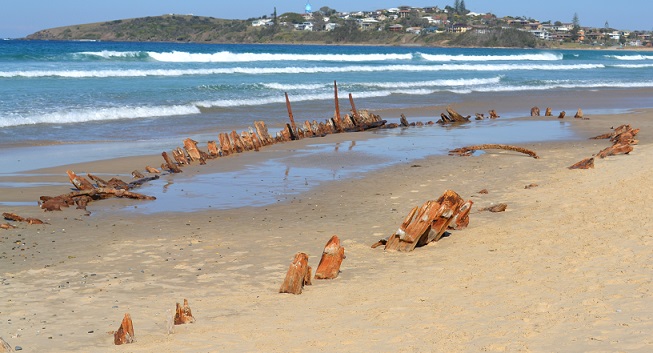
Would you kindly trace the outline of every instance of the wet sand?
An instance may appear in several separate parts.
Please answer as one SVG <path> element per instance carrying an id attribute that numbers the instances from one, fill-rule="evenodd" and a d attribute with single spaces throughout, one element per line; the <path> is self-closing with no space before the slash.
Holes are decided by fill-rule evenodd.
<path id="1" fill-rule="evenodd" d="M 141 213 L 136 201 L 106 200 L 92 203 L 90 216 L 78 210 L 44 213 L 33 205 L 2 206 L 3 211 L 46 220 L 46 225 L 17 224 L 16 230 L 0 230 L 1 337 L 28 352 L 152 352 L 228 351 L 233 352 L 412 352 L 416 351 L 647 352 L 653 348 L 653 318 L 651 273 L 653 269 L 650 208 L 653 192 L 649 176 L 652 156 L 653 109 L 617 115 L 587 115 L 591 120 L 564 119 L 578 138 L 519 144 L 540 154 L 540 160 L 509 151 L 489 151 L 469 158 L 435 155 L 393 164 L 356 177 L 327 181 L 276 203 L 257 207 L 186 212 Z M 442 194 L 448 188 L 475 202 L 469 227 L 410 253 L 385 252 L 369 246 L 394 232 L 410 209 Z M 300 250 L 309 254 L 309 264 L 315 269 L 325 244 L 334 233 L 341 238 L 347 257 L 336 280 L 316 280 L 299 295 L 277 294 L 293 255 Z M 625 122 L 642 129 L 633 153 L 597 160 L 595 170 L 568 170 L 570 165 L 610 145 L 606 140 L 587 140 Z M 19 202 L 39 194 L 61 194 L 66 166 L 33 172 L 33 178 L 47 184 L 36 188 L 2 188 L 3 199 Z M 121 170 L 123 176 L 151 161 L 148 156 L 76 165 L 74 170 L 111 174 Z M 173 334 L 166 333 L 166 323 L 176 303 L 188 298 L 197 323 L 175 327 Z M 127 311 L 134 320 L 136 342 L 127 346 L 113 346 L 111 334 Z M 255 158 L 283 155 L 306 146 L 284 143 Z M 509 208 L 503 213 L 478 212 L 481 208 L 505 202 Z M 349 147 L 351 137 L 327 136 L 325 142 Z M 200 176 L 208 170 L 195 165 L 184 172 Z M 224 162 L 242 165 L 246 158 Z M 380 138 L 367 133 L 361 140 Z M 21 182 L 8 176 L 2 182 Z M 335 165 L 343 161 L 323 159 Z"/>

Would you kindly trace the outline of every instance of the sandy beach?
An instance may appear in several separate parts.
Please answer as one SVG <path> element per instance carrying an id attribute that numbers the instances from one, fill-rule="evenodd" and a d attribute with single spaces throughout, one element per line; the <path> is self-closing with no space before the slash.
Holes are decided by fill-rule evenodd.
<path id="1" fill-rule="evenodd" d="M 129 158 L 35 171 L 28 178 L 45 182 L 41 188 L 3 187 L 4 199 L 18 202 L 16 206 L 2 206 L 2 211 L 45 220 L 45 226 L 14 222 L 16 229 L 0 230 L 0 337 L 27 352 L 618 352 L 649 352 L 653 350 L 652 273 L 653 269 L 650 167 L 653 161 L 653 110 L 640 110 L 618 115 L 588 115 L 586 120 L 566 118 L 580 139 L 519 145 L 538 152 L 539 160 L 515 152 L 491 150 L 471 157 L 433 156 L 368 173 L 363 177 L 329 182 L 273 205 L 225 210 L 144 214 L 138 211 L 139 201 L 111 199 L 90 204 L 91 215 L 76 209 L 45 213 L 37 207 L 20 204 L 44 194 L 55 195 L 69 191 L 65 170 L 126 174 L 147 164 L 160 163 L 160 157 Z M 447 188 L 474 202 L 469 227 L 409 253 L 389 252 L 369 246 L 394 232 L 411 208 L 441 195 Z M 294 254 L 300 251 L 309 254 L 309 264 L 316 269 L 324 246 L 332 235 L 339 235 L 347 255 L 337 280 L 314 280 L 301 295 L 279 294 L 279 289 Z M 634 152 L 596 160 L 595 169 L 570 171 L 567 167 L 608 147 L 610 141 L 589 139 L 623 123 L 641 129 Z M 166 331 L 176 303 L 188 299 L 197 322 Z M 132 315 L 136 342 L 115 347 L 111 332 L 117 330 L 124 313 Z M 507 210 L 498 214 L 478 210 L 499 203 L 507 203 Z M 270 153 L 283 153 L 297 148 L 295 142 L 276 146 Z M 337 143 L 343 134 L 322 138 L 321 143 Z M 187 167 L 201 174 L 216 167 Z M 134 212 L 115 212 L 126 205 L 133 205 Z M 2 182 L 21 182 L 8 175 Z M 555 116 L 523 119 L 556 120 Z"/>

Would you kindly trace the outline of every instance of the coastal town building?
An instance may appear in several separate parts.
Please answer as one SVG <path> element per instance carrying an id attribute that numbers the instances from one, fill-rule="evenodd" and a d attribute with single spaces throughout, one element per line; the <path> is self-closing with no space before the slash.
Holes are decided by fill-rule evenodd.
<path id="1" fill-rule="evenodd" d="M 325 7 L 315 11 L 308 0 L 296 21 L 288 22 L 289 27 L 298 31 L 331 31 L 348 23 L 355 23 L 360 31 L 386 31 L 419 35 L 447 32 L 457 34 L 472 32 L 483 34 L 495 29 L 515 29 L 530 33 L 536 38 L 543 41 L 574 42 L 596 45 L 616 44 L 634 46 L 651 46 L 651 33 L 622 31 L 616 29 L 580 27 L 578 23 L 562 22 L 541 22 L 537 19 L 518 17 L 507 17 L 499 18 L 490 13 L 479 13 L 465 10 L 461 12 L 447 5 L 444 9 L 437 6 L 417 7 L 403 6 L 367 11 L 341 12 Z M 251 21 L 251 27 L 264 27 L 274 25 L 274 20 L 267 18 L 262 18 Z M 325 8 L 328 13 L 324 13 Z"/>

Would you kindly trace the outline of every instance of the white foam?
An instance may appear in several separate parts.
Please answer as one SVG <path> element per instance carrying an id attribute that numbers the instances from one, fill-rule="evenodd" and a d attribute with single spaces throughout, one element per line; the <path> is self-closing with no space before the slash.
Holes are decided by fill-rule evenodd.
<path id="1" fill-rule="evenodd" d="M 4 127 L 24 125 L 47 124 L 64 124 L 111 120 L 144 118 L 182 115 L 199 114 L 200 112 L 196 106 L 190 105 L 178 105 L 176 106 L 159 106 L 151 107 L 147 106 L 104 108 L 93 108 L 63 111 L 51 113 L 15 116 L 4 117 L 0 118 L 0 127 Z"/>
<path id="2" fill-rule="evenodd" d="M 214 53 L 194 53 L 175 51 L 171 52 L 148 52 L 147 54 L 156 61 L 165 62 L 188 63 L 194 62 L 199 63 L 257 62 L 266 61 L 324 61 L 347 62 L 384 61 L 393 60 L 412 60 L 413 54 L 383 54 L 379 53 L 363 54 L 300 54 L 254 53 L 236 53 L 225 51 Z"/>
<path id="3" fill-rule="evenodd" d="M 447 62 L 461 61 L 470 62 L 476 62 L 480 61 L 484 62 L 489 61 L 558 61 L 563 60 L 563 54 L 559 53 L 544 53 L 528 54 L 506 55 L 460 55 L 432 54 L 418 53 L 423 59 L 428 61 Z"/>
<path id="4" fill-rule="evenodd" d="M 653 60 L 653 56 L 651 55 L 647 55 L 635 54 L 633 55 L 605 55 L 606 58 L 611 58 L 619 60 L 630 61 L 652 60 Z"/>
<path id="5" fill-rule="evenodd" d="M 94 56 L 103 58 L 107 59 L 116 58 L 136 58 L 140 57 L 144 53 L 136 51 L 130 51 L 124 52 L 116 51 L 104 50 L 97 52 L 82 52 L 78 53 L 79 55 Z"/>
<path id="6" fill-rule="evenodd" d="M 500 83 L 501 77 L 495 77 L 491 78 L 460 79 L 449 79 L 425 81 L 405 82 L 371 82 L 361 83 L 360 85 L 368 87 L 395 88 L 431 87 L 441 87 L 464 86 L 471 86 L 480 85 L 495 84 Z"/>
<path id="7" fill-rule="evenodd" d="M 54 70 L 44 71 L 40 70 L 28 71 L 0 71 L 0 76 L 5 78 L 16 77 L 36 78 L 41 77 L 60 77 L 75 78 L 96 77 L 100 78 L 113 77 L 175 76 L 196 75 L 243 74 L 251 75 L 272 74 L 302 74 L 325 73 L 372 72 L 426 72 L 449 71 L 502 71 L 525 70 L 589 70 L 606 67 L 601 64 L 476 64 L 443 64 L 441 65 L 382 65 L 378 66 L 356 65 L 340 67 L 329 67 L 325 66 L 311 67 L 301 67 L 297 66 L 264 68 L 260 67 L 246 67 L 203 69 L 180 69 L 128 70 Z"/>

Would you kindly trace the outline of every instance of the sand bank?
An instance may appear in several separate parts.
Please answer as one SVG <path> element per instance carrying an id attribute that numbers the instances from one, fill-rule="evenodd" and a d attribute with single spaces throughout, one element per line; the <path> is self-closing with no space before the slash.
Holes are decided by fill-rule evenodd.
<path id="1" fill-rule="evenodd" d="M 653 343 L 649 333 L 653 330 L 651 238 L 651 183 L 653 110 L 618 115 L 590 116 L 590 120 L 569 120 L 579 140 L 521 144 L 542 156 L 537 160 L 520 154 L 493 151 L 472 157 L 435 156 L 393 165 L 363 176 L 325 183 L 275 205 L 225 210 L 150 214 L 110 211 L 125 201 L 106 200 L 96 204 L 90 217 L 76 210 L 44 214 L 34 206 L 4 207 L 10 211 L 47 220 L 50 225 L 21 225 L 16 229 L 0 232 L 1 337 L 26 351 L 73 352 L 188 352 L 211 351 L 250 352 L 442 352 L 505 351 L 560 352 L 651 351 Z M 369 248 L 372 243 L 391 234 L 411 208 L 439 195 L 448 188 L 475 202 L 469 228 L 408 254 Z M 347 257 L 336 280 L 316 281 L 299 296 L 277 293 L 293 255 L 300 250 L 309 254 L 309 264 L 315 268 L 325 244 L 334 233 L 342 239 Z M 608 146 L 606 140 L 586 140 L 625 122 L 642 129 L 634 153 L 597 160 L 595 170 L 567 170 L 568 166 Z M 175 333 L 167 335 L 165 322 L 176 302 L 188 299 L 198 322 L 175 328 Z M 116 330 L 125 312 L 132 314 L 137 342 L 128 346 L 113 347 L 110 331 Z M 477 212 L 480 208 L 501 202 L 509 204 L 506 213 Z M 127 172 L 134 168 L 122 161 L 115 165 L 101 164 L 108 172 L 122 166 Z M 48 185 L 51 194 L 59 193 L 61 185 Z M 61 182 L 61 177 L 47 176 L 48 183 Z M 26 192 L 19 187 L 6 192 Z"/>

